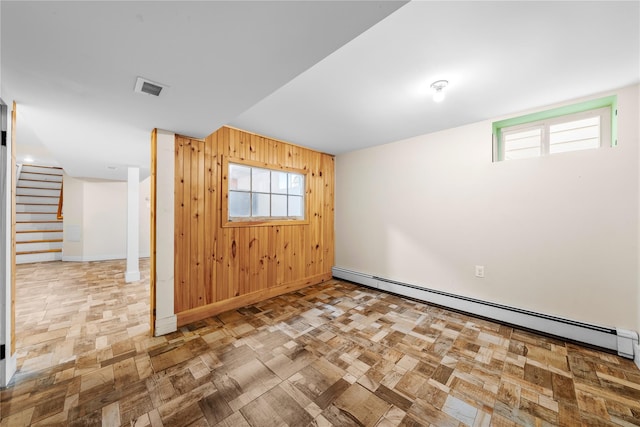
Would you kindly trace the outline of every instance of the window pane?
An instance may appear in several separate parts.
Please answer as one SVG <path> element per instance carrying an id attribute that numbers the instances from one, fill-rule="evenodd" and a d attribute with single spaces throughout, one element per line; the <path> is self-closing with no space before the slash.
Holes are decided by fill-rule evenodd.
<path id="1" fill-rule="evenodd" d="M 251 187 L 251 168 L 234 164 L 229 164 L 229 189 L 232 190 L 250 191 Z"/>
<path id="2" fill-rule="evenodd" d="M 252 168 L 252 192 L 270 193 L 270 171 L 265 169 L 256 168 Z"/>
<path id="3" fill-rule="evenodd" d="M 304 176 L 299 174 L 289 173 L 289 187 L 288 194 L 295 195 L 304 195 Z"/>
<path id="4" fill-rule="evenodd" d="M 516 159 L 532 157 L 537 157 L 541 155 L 542 133 L 542 128 L 533 128 L 520 131 L 505 133 L 503 136 L 503 140 L 505 148 L 505 159 Z"/>
<path id="5" fill-rule="evenodd" d="M 287 194 L 287 173 L 278 171 L 271 171 L 271 192 L 278 194 Z"/>
<path id="6" fill-rule="evenodd" d="M 252 217 L 266 217 L 270 216 L 270 194 L 252 193 Z"/>
<path id="7" fill-rule="evenodd" d="M 289 206 L 288 207 L 288 216 L 293 217 L 304 217 L 303 197 L 299 196 L 289 196 L 288 199 Z"/>
<path id="8" fill-rule="evenodd" d="M 550 153 L 555 153 L 580 150 L 600 148 L 600 116 L 585 119 L 562 123 L 550 126 Z"/>
<path id="9" fill-rule="evenodd" d="M 272 195 L 271 198 L 272 203 L 271 210 L 271 216 L 276 217 L 287 217 L 287 196 L 283 195 Z"/>
<path id="10" fill-rule="evenodd" d="M 229 191 L 229 217 L 249 217 L 251 210 L 250 193 L 243 192 Z"/>

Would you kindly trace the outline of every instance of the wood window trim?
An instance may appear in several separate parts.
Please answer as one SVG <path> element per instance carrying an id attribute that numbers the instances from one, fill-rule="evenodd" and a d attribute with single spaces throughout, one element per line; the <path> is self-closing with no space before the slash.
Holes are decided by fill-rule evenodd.
<path id="1" fill-rule="evenodd" d="M 306 225 L 310 224 L 309 217 L 309 199 L 310 187 L 308 170 L 243 159 L 229 156 L 222 156 L 222 162 L 221 221 L 221 228 L 227 228 L 248 227 L 271 226 Z M 229 189 L 228 181 L 229 163 L 278 171 L 293 172 L 304 176 L 305 185 L 304 194 L 304 219 L 261 219 L 242 221 L 230 221 L 228 215 L 229 209 L 228 205 Z"/>

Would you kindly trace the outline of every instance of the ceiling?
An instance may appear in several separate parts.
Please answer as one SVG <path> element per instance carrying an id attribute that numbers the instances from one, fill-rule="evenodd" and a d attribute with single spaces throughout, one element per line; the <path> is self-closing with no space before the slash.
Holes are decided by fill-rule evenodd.
<path id="1" fill-rule="evenodd" d="M 0 2 L 2 98 L 18 101 L 18 154 L 57 161 L 71 176 L 125 180 L 127 166 L 141 166 L 142 177 L 149 172 L 149 133 L 154 127 L 201 138 L 226 124 L 335 154 L 385 143 L 634 84 L 640 82 L 640 2 L 545 2 L 398 2 L 334 1 L 184 2 Z M 158 98 L 132 92 L 137 75 L 169 86 Z M 431 99 L 429 85 L 437 79 L 449 79 L 445 101 L 436 105 Z"/>

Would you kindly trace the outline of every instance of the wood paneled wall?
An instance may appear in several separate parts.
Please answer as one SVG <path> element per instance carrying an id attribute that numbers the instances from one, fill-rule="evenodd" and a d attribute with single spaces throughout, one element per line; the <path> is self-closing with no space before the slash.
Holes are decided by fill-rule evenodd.
<path id="1" fill-rule="evenodd" d="M 231 309 L 327 280 L 331 277 L 331 269 L 334 263 L 334 157 L 329 155 L 228 127 L 223 127 L 202 141 L 176 135 L 175 207 L 175 309 L 179 326 Z M 290 167 L 307 171 L 308 224 L 292 225 L 222 227 L 226 214 L 222 209 L 223 186 L 227 185 L 227 171 L 223 169 L 223 158 L 230 160 L 249 160 L 259 162 L 266 167 Z"/>

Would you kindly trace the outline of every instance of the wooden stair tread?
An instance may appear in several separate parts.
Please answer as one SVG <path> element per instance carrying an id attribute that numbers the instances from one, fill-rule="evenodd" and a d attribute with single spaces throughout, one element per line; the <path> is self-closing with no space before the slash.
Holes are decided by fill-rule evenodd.
<path id="1" fill-rule="evenodd" d="M 31 211 L 16 211 L 16 214 L 57 214 L 57 212 L 49 212 Z"/>
<path id="2" fill-rule="evenodd" d="M 37 223 L 59 223 L 63 221 L 61 220 L 56 220 L 58 219 L 54 220 L 42 220 L 24 221 L 16 221 L 16 224 L 20 224 Z"/>
<path id="3" fill-rule="evenodd" d="M 16 197 L 37 197 L 54 198 L 58 198 L 58 196 L 39 195 L 38 195 L 16 195 Z"/>
<path id="4" fill-rule="evenodd" d="M 53 253 L 62 252 L 62 249 L 45 249 L 47 250 L 42 250 L 26 251 L 16 252 L 16 255 L 26 255 L 30 254 L 49 253 Z"/>
<path id="5" fill-rule="evenodd" d="M 46 233 L 59 232 L 63 232 L 63 230 L 61 229 L 55 230 L 57 229 L 51 229 L 41 230 L 36 229 L 32 230 L 17 230 L 16 233 Z"/>
<path id="6" fill-rule="evenodd" d="M 62 168 L 60 167 L 55 166 L 43 165 L 31 164 L 23 163 L 23 167 L 33 167 L 40 168 L 51 169 L 62 170 Z"/>
<path id="7" fill-rule="evenodd" d="M 16 241 L 16 244 L 25 244 L 30 243 L 28 244 L 35 243 L 50 243 L 63 242 L 63 239 L 44 239 L 40 240 L 36 240 L 20 241 Z"/>
<path id="8" fill-rule="evenodd" d="M 20 181 L 40 182 L 55 183 L 62 183 L 62 181 L 52 180 L 42 180 L 26 178 L 20 177 L 19 180 Z M 27 173 L 29 172 L 25 172 L 23 173 Z"/>
<path id="9" fill-rule="evenodd" d="M 59 190 L 59 188 L 36 187 L 24 186 L 16 186 L 17 190 L 18 188 L 27 189 L 32 189 L 49 190 Z"/>

